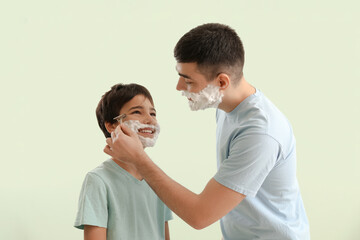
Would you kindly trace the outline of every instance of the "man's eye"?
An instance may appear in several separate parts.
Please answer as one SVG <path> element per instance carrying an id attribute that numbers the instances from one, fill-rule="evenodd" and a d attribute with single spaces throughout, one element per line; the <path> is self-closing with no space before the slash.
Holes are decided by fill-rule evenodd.
<path id="1" fill-rule="evenodd" d="M 152 113 L 149 115 L 156 117 L 156 113 Z"/>
<path id="2" fill-rule="evenodd" d="M 141 114 L 140 111 L 135 111 L 130 114 Z"/>

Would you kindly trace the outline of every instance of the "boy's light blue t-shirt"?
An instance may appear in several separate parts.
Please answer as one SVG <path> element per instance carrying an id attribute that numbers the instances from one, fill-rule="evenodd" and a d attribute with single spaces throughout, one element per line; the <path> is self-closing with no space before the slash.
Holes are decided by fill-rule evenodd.
<path id="1" fill-rule="evenodd" d="M 172 220 L 172 213 L 160 199 L 156 195 L 146 182 L 145 180 L 139 181 L 113 161 L 109 159 L 87 174 L 83 183 L 79 199 L 78 212 L 74 226 L 80 229 L 84 229 L 84 225 L 92 225 L 107 228 L 107 240 L 138 240 L 151 239 L 158 240 L 165 239 L 165 221 Z"/>
<path id="2" fill-rule="evenodd" d="M 308 222 L 296 177 L 296 145 L 291 125 L 286 118 L 258 89 L 256 93 L 248 97 L 231 112 L 227 113 L 221 110 L 217 109 L 217 148 L 218 170 L 214 178 L 221 184 L 235 191 L 247 195 L 245 199 L 229 213 L 220 220 L 224 240 L 256 239 L 277 240 L 305 240 L 310 239 Z"/>

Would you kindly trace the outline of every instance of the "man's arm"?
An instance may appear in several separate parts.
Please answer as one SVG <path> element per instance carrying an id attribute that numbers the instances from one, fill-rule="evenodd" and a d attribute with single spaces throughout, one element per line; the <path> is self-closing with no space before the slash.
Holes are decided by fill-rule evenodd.
<path id="1" fill-rule="evenodd" d="M 86 225 L 84 227 L 84 240 L 106 240 L 106 228 L 96 226 Z"/>
<path id="2" fill-rule="evenodd" d="M 159 197 L 170 209 L 191 226 L 196 229 L 201 229 L 206 227 L 218 220 L 224 216 L 243 200 L 245 196 L 230 189 L 218 183 L 215 179 L 211 179 L 200 194 L 195 194 L 169 177 L 149 159 L 148 159 L 145 164 L 140 166 L 139 171 L 151 187 Z"/>
<path id="3" fill-rule="evenodd" d="M 167 176 L 147 155 L 144 151 L 136 134 L 132 132 L 125 125 L 120 125 L 121 129 L 117 129 L 116 133 L 112 134 L 112 139 L 107 139 L 108 146 L 105 147 L 104 152 L 117 159 L 120 159 L 134 165 L 150 186 L 158 196 L 170 209 L 191 226 L 198 230 L 208 226 L 218 220 L 229 212 L 245 198 L 245 195 L 236 192 L 218 183 L 215 179 L 211 179 L 200 194 L 196 194 L 192 192 Z"/>

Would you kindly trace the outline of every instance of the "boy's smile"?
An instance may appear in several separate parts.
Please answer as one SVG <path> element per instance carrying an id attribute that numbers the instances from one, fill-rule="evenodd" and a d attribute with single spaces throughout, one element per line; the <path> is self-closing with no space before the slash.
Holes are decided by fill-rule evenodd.
<path id="1" fill-rule="evenodd" d="M 138 129 L 138 134 L 148 138 L 152 138 L 154 137 L 154 133 L 156 132 L 155 128 L 151 128 L 147 127 L 148 128 L 142 128 Z"/>

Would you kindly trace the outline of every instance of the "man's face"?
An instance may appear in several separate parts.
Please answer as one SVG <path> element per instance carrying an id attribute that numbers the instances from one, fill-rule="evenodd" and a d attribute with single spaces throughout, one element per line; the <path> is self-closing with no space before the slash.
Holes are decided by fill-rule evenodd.
<path id="1" fill-rule="evenodd" d="M 210 83 L 205 77 L 199 70 L 196 63 L 177 63 L 176 68 L 180 77 L 176 88 L 178 91 L 182 91 L 182 95 L 186 97 L 189 101 L 189 105 L 190 109 L 194 111 L 201 110 L 208 108 L 217 108 L 222 101 L 223 93 L 220 89 L 220 82 L 214 79 Z"/>
<path id="2" fill-rule="evenodd" d="M 186 91 L 196 93 L 200 92 L 200 91 L 206 87 L 209 83 L 206 79 L 206 77 L 198 70 L 197 63 L 177 63 L 176 65 L 176 69 L 179 75 L 179 79 L 176 88 L 179 91 Z"/>

